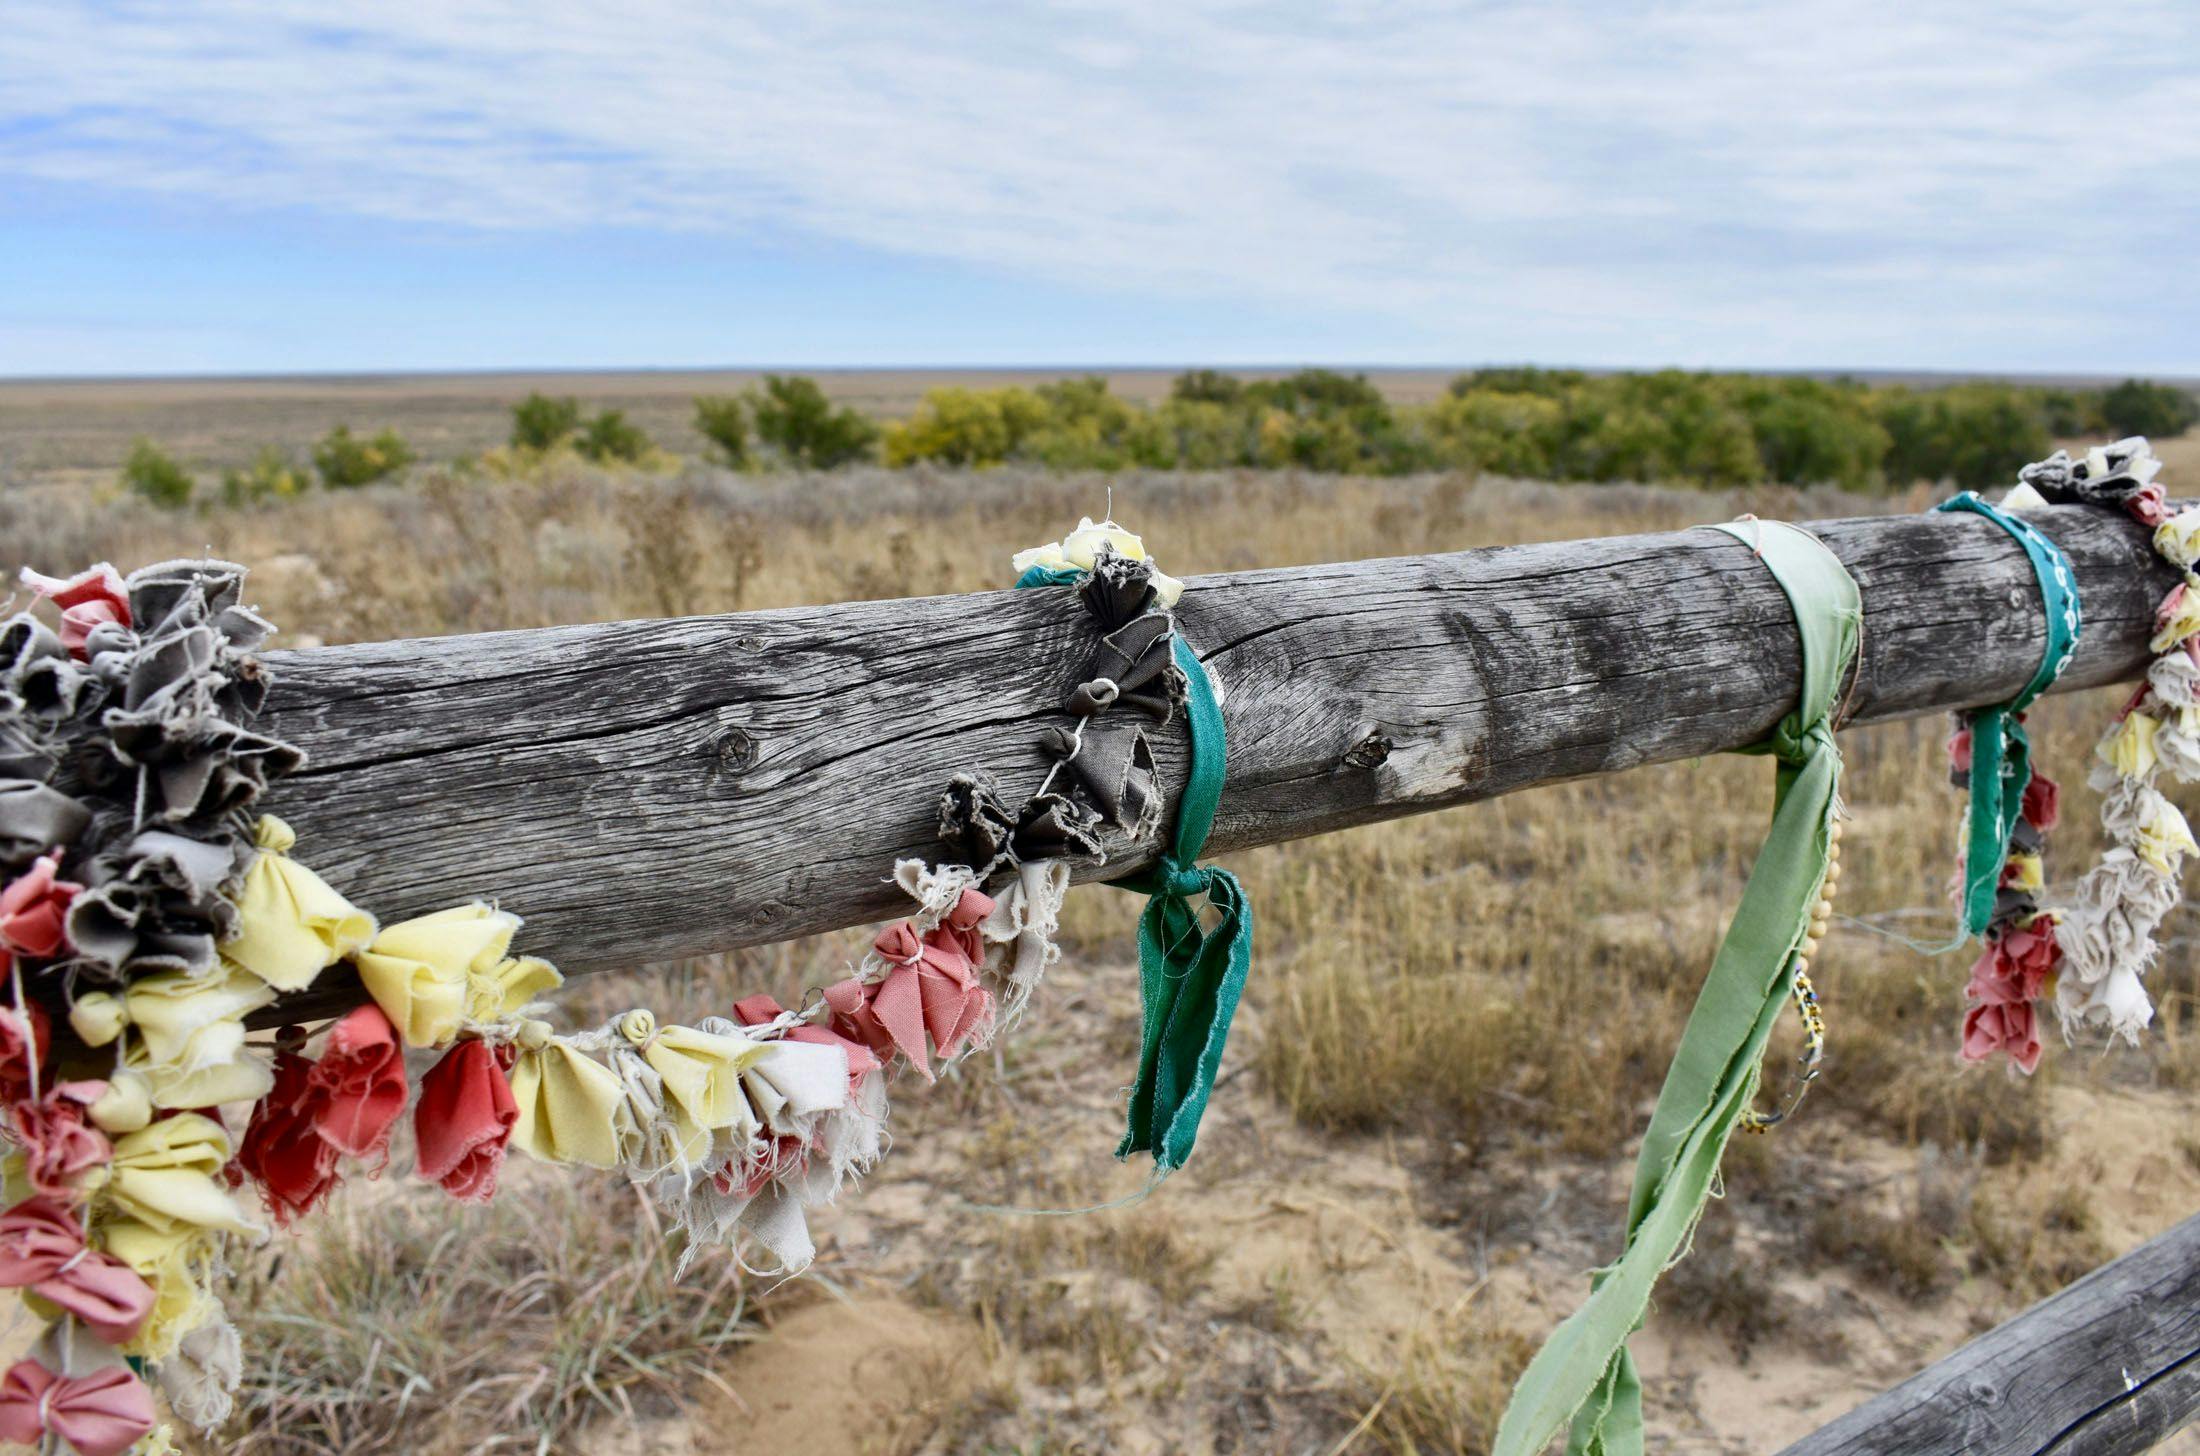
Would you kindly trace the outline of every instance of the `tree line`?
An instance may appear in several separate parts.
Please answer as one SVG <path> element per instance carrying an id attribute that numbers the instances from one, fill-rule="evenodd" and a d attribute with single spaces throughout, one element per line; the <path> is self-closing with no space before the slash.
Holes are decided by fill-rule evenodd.
<path id="1" fill-rule="evenodd" d="M 1375 476 L 1455 469 L 1548 480 L 1677 482 L 1719 487 L 1764 482 L 1895 490 L 1923 480 L 1986 489 L 2067 439 L 2124 435 L 2177 436 L 2200 420 L 2200 403 L 2188 389 L 2136 378 L 2094 389 L 1983 381 L 1921 388 L 1799 376 L 1664 371 L 1596 374 L 1578 370 L 1499 366 L 1461 374 L 1434 403 L 1397 405 L 1364 376 L 1317 368 L 1257 381 L 1203 368 L 1178 375 L 1165 399 L 1151 406 L 1116 395 L 1098 375 L 1027 386 L 933 388 L 907 417 L 882 423 L 829 397 L 811 377 L 771 373 L 743 394 L 696 398 L 693 425 L 716 464 L 736 470 L 829 470 L 862 463 L 986 468 L 1014 463 L 1061 470 L 1284 468 Z M 618 408 L 586 412 L 577 399 L 533 393 L 514 406 L 507 445 L 457 465 L 512 474 L 568 454 L 607 468 L 669 468 L 678 463 Z M 340 425 L 313 446 L 305 464 L 270 446 L 248 467 L 221 476 L 220 499 L 243 504 L 371 483 L 401 473 L 416 457 L 395 429 L 364 436 Z M 121 474 L 127 489 L 166 507 L 192 502 L 196 477 L 150 440 L 138 440 Z"/>

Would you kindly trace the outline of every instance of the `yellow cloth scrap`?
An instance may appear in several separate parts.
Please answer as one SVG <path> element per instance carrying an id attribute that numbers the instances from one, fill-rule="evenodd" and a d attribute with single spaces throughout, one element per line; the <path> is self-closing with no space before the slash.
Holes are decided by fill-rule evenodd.
<path id="1" fill-rule="evenodd" d="M 2144 778 L 2151 774 L 2157 761 L 2155 738 L 2159 728 L 2158 720 L 2146 713 L 2135 709 L 2125 715 L 2123 721 L 2104 738 L 2097 749 L 2099 756 L 2121 776 L 2127 778 Z"/>
<path id="2" fill-rule="evenodd" d="M 2188 571 L 2183 588 L 2166 616 L 2159 620 L 2157 630 L 2150 642 L 2150 650 L 2157 654 L 2165 653 L 2196 633 L 2200 633 L 2200 577 Z"/>
<path id="3" fill-rule="evenodd" d="M 123 994 L 127 1018 L 150 1063 L 187 1072 L 231 1060 L 244 1043 L 243 1016 L 274 1001 L 276 991 L 251 973 L 226 967 L 209 976 L 195 977 L 179 971 L 160 972 L 134 981 Z"/>
<path id="4" fill-rule="evenodd" d="M 623 1014 L 613 1025 L 630 1047 L 613 1053 L 612 1068 L 620 1078 L 626 1099 L 619 1129 L 625 1167 L 658 1170 L 673 1167 L 691 1167 L 709 1157 L 714 1141 L 713 1131 L 696 1123 L 679 1100 L 667 1098 L 663 1075 L 648 1063 L 643 1053 L 657 1032 L 655 1013 L 641 1007 Z"/>
<path id="5" fill-rule="evenodd" d="M 519 1112 L 509 1144 L 544 1162 L 575 1163 L 610 1169 L 620 1164 L 623 1088 L 619 1078 L 605 1066 L 561 1041 L 521 1050 L 508 1079 Z"/>
<path id="6" fill-rule="evenodd" d="M 2150 806 L 2147 818 L 2140 826 L 2131 847 L 2140 858 L 2163 875 L 2174 877 L 2178 872 L 2178 860 L 2183 855 L 2200 853 L 2200 843 L 2196 843 L 2184 816 L 2173 803 L 2157 795 Z"/>
<path id="7" fill-rule="evenodd" d="M 264 1233 L 264 1228 L 247 1217 L 217 1181 L 232 1152 L 229 1137 L 220 1124 L 201 1114 L 185 1112 L 114 1139 L 112 1160 L 96 1193 L 100 1211 L 139 1221 L 158 1234 L 210 1231 L 252 1235 Z"/>
<path id="8" fill-rule="evenodd" d="M 1109 520 L 1096 524 L 1087 516 L 1064 540 L 1021 551 L 1012 558 L 1012 567 L 1019 576 L 1036 566 L 1051 571 L 1071 570 L 1092 571 L 1103 548 L 1132 560 L 1146 560 L 1142 538 Z M 1149 575 L 1159 606 L 1171 609 L 1182 596 L 1183 583 L 1154 568 Z"/>
<path id="9" fill-rule="evenodd" d="M 536 995 L 560 983 L 562 977 L 546 962 L 531 958 L 510 959 L 507 953 L 520 918 L 478 902 L 411 919 L 382 929 L 368 948 L 353 957 L 365 986 L 409 1046 L 434 1047 L 453 1039 L 467 1019 L 485 1023 L 511 1016 Z"/>
<path id="10" fill-rule="evenodd" d="M 625 1104 L 617 1123 L 622 1165 L 632 1169 L 658 1170 L 695 1167 L 709 1157 L 715 1143 L 714 1133 L 695 1124 L 678 1105 L 648 1097 L 644 1089 L 629 1081 L 624 1084 Z"/>
<path id="11" fill-rule="evenodd" d="M 96 1220 L 92 1230 L 93 1241 L 146 1280 L 155 1292 L 155 1306 L 136 1338 L 121 1347 L 124 1353 L 158 1361 L 172 1357 L 185 1333 L 221 1315 L 222 1307 L 206 1287 L 216 1249 L 212 1237 L 186 1226 L 161 1231 L 136 1219 Z"/>
<path id="12" fill-rule="evenodd" d="M 127 1014 L 121 998 L 106 992 L 89 992 L 78 997 L 70 1006 L 68 1017 L 71 1027 L 87 1047 L 97 1048 L 111 1044 L 120 1034 L 127 1022 Z"/>
<path id="13" fill-rule="evenodd" d="M 493 1022 L 509 1017 L 531 1002 L 562 984 L 563 976 L 547 961 L 533 956 L 504 959 L 487 974 L 469 975 L 468 1018 L 476 1022 Z"/>
<path id="14" fill-rule="evenodd" d="M 651 1015 L 644 1010 L 622 1018 L 621 1030 L 640 1046 L 643 1057 L 663 1080 L 667 1102 L 704 1130 L 735 1128 L 745 1136 L 756 1131 L 756 1117 L 741 1086 L 741 1075 L 763 1055 L 766 1044 L 744 1037 L 725 1036 L 676 1025 L 634 1033 Z"/>
<path id="15" fill-rule="evenodd" d="M 2200 508 L 2187 508 L 2157 527 L 2153 540 L 2156 552 L 2173 563 L 2189 570 L 2200 563 Z"/>
<path id="16" fill-rule="evenodd" d="M 236 935 L 221 946 L 223 957 L 250 971 L 278 990 L 304 989 L 327 966 L 366 946 L 376 934 L 373 918 L 353 905 L 309 868 L 288 856 L 296 837 L 286 822 L 271 815 L 261 816 L 256 829 L 257 854 L 244 875 L 238 897 L 240 924 Z"/>
<path id="17" fill-rule="evenodd" d="M 133 1031 L 122 1064 L 146 1077 L 154 1106 L 166 1108 L 206 1107 L 226 1102 L 255 1100 L 269 1091 L 271 1076 L 264 1059 L 246 1051 L 243 1016 L 275 1000 L 275 989 L 247 970 L 226 965 L 210 976 L 194 977 L 182 972 L 160 972 L 132 983 L 123 994 L 124 1015 Z"/>
<path id="18" fill-rule="evenodd" d="M 92 1123 L 111 1136 L 137 1131 L 150 1124 L 152 1111 L 151 1084 L 145 1076 L 133 1070 L 118 1068 L 106 1077 L 106 1090 L 87 1111 Z"/>
<path id="19" fill-rule="evenodd" d="M 140 1045 L 133 1044 L 122 1059 L 125 1071 L 141 1077 L 152 1107 L 163 1109 L 192 1109 L 258 1101 L 273 1088 L 272 1066 L 264 1053 L 247 1048 L 240 1049 L 231 1060 L 189 1070 L 155 1066 Z"/>

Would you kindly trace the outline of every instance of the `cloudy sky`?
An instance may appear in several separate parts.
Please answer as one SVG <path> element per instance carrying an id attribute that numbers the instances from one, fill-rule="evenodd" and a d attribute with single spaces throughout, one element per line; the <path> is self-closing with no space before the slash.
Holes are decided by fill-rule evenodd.
<path id="1" fill-rule="evenodd" d="M 926 0 L 458 0 L 335 7 L 318 0 L 193 0 L 192 5 L 9 0 L 0 22 L 0 374 L 783 364 L 1569 361 L 1587 364 L 2200 372 L 2200 6 L 2187 1 L 1569 0 L 1436 4 L 1091 0 L 1041 7 Z"/>

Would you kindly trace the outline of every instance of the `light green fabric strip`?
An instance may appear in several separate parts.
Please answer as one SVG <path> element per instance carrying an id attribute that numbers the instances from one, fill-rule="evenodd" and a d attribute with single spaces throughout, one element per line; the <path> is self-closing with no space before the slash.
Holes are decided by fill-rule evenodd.
<path id="1" fill-rule="evenodd" d="M 1640 1152 L 1629 1209 L 1626 1248 L 1618 1260 L 1594 1274 L 1589 1299 L 1554 1331 L 1517 1384 L 1493 1448 L 1494 1456 L 1534 1456 L 1570 1424 L 1568 1450 L 1583 1456 L 1636 1456 L 1644 1445 L 1640 1382 L 1625 1343 L 1644 1318 L 1656 1281 L 1685 1251 L 1716 1179 L 1725 1144 L 1754 1094 L 1764 1048 L 1792 986 L 1794 963 L 1824 881 L 1838 796 L 1839 760 L 1830 723 L 1835 698 L 1855 654 L 1861 623 L 1860 595 L 1846 570 L 1816 538 L 1785 523 L 1746 521 L 1720 527 L 1756 551 L 1790 598 L 1802 641 L 1804 682 L 1797 707 L 1755 751 L 1778 757 L 1773 823 L 1676 1051 Z"/>

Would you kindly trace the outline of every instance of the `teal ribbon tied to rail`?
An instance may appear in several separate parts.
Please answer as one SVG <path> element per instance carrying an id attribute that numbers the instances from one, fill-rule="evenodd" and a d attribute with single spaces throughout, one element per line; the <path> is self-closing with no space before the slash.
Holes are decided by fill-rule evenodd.
<path id="1" fill-rule="evenodd" d="M 1992 918 L 2004 862 L 2032 772 L 2030 743 L 2021 715 L 2060 676 L 2075 650 L 2083 623 L 2075 575 L 2064 551 L 2038 527 L 1990 503 L 1975 492 L 1965 491 L 1938 505 L 1934 510 L 1976 513 L 2000 526 L 2024 548 L 2038 581 L 2047 620 L 2047 641 L 2039 667 L 2025 689 L 2006 703 L 1977 710 L 1970 718 L 1971 742 L 1962 909 L 1964 938 L 1983 933 Z"/>
<path id="2" fill-rule="evenodd" d="M 1142 1021 L 1140 1063 L 1129 1101 L 1127 1127 L 1115 1156 L 1149 1151 L 1161 1176 L 1188 1161 L 1221 1063 L 1227 1035 L 1249 973 L 1253 933 L 1252 909 L 1237 878 L 1226 869 L 1198 864 L 1225 782 L 1226 736 L 1217 693 L 1205 667 L 1180 632 L 1171 632 L 1172 658 L 1186 678 L 1191 762 L 1169 843 L 1153 866 L 1113 883 L 1150 897 L 1139 921 Z M 1034 565 L 1016 581 L 1017 588 L 1075 584 L 1084 573 Z"/>
<path id="3" fill-rule="evenodd" d="M 1784 523 L 1747 519 L 1719 527 L 1750 547 L 1780 583 L 1792 607 L 1802 646 L 1803 682 L 1799 702 L 1764 742 L 1743 751 L 1777 759 L 1773 822 L 1677 1048 L 1642 1145 L 1629 1204 L 1625 1249 L 1616 1261 L 1594 1273 L 1589 1298 L 1557 1327 L 1523 1373 L 1499 1427 L 1493 1456 L 1537 1456 L 1561 1430 L 1569 1430 L 1567 1450 L 1577 1456 L 1638 1456 L 1643 1448 L 1642 1393 L 1627 1341 L 1644 1319 L 1657 1278 L 1684 1254 L 1715 1183 L 1725 1144 L 1754 1097 L 1767 1041 L 1794 983 L 1797 959 L 1826 876 L 1838 803 L 1840 759 L 1831 722 L 1837 695 L 1857 652 L 1861 625 L 1860 592 L 1840 561 L 1810 533 Z"/>

